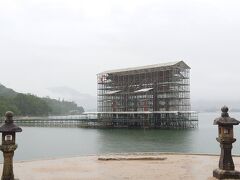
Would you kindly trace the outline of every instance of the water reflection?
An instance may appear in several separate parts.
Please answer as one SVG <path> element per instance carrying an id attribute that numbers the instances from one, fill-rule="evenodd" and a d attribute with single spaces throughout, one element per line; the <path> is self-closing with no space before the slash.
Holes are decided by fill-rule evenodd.
<path id="1" fill-rule="evenodd" d="M 99 144 L 99 151 L 103 153 L 108 152 L 108 153 L 115 152 L 119 153 L 122 152 L 149 152 L 170 151 L 187 152 L 192 149 L 191 141 L 192 141 L 191 135 L 194 130 L 158 130 L 154 129 L 150 130 L 142 130 L 140 129 L 136 130 L 130 129 L 132 130 L 122 129 L 109 129 L 107 130 L 98 130 L 99 134 L 98 142 Z"/>

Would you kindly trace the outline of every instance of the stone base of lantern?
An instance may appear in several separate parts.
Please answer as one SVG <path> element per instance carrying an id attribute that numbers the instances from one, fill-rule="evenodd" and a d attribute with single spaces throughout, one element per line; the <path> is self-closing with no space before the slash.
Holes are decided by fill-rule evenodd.
<path id="1" fill-rule="evenodd" d="M 240 173 L 239 171 L 231 170 L 233 171 L 229 170 L 225 170 L 217 169 L 213 171 L 213 177 L 217 178 L 218 179 L 240 179 Z"/>

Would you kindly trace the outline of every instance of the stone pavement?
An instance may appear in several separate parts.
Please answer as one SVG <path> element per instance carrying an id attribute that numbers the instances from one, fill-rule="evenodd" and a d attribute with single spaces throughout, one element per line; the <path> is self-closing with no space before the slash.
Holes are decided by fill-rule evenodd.
<path id="1" fill-rule="evenodd" d="M 216 178 L 212 178 L 212 173 L 213 169 L 217 168 L 219 156 L 203 155 L 166 154 L 137 154 L 133 155 L 109 155 L 100 157 L 100 161 L 98 156 L 88 156 L 67 158 L 43 160 L 19 162 L 14 162 L 14 168 L 15 178 L 22 180 L 119 180 L 126 180 L 130 179 L 137 180 L 203 180 L 213 180 Z M 234 157 L 236 169 L 240 170 L 240 157 Z M 0 167 L 2 171 L 2 163 Z"/>

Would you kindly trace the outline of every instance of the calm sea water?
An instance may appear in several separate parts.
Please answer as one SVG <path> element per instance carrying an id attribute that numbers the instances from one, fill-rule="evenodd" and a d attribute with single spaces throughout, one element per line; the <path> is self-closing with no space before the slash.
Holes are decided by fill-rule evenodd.
<path id="1" fill-rule="evenodd" d="M 17 134 L 17 143 L 19 147 L 15 152 L 14 160 L 27 160 L 48 158 L 57 157 L 69 157 L 73 156 L 112 153 L 135 152 L 174 152 L 197 153 L 215 153 L 219 154 L 220 150 L 218 142 L 216 141 L 217 131 L 217 127 L 213 125 L 213 120 L 221 114 L 219 113 L 199 113 L 199 129 L 183 130 L 161 130 L 157 129 L 153 130 L 135 129 L 93 129 L 71 128 L 58 128 L 36 127 L 23 127 L 23 132 Z M 240 154 L 240 126 L 235 126 L 235 136 L 238 141 L 234 143 L 233 154 Z M 231 117 L 235 117 L 236 119 L 240 119 L 240 113 L 231 113 Z"/>

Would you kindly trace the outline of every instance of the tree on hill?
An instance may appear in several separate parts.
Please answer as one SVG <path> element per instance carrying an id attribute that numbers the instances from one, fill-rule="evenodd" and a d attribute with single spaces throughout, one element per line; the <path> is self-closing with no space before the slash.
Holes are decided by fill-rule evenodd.
<path id="1" fill-rule="evenodd" d="M 0 116 L 3 116 L 4 115 L 6 111 L 11 111 L 15 113 L 16 115 L 20 115 L 21 113 L 17 106 L 15 105 L 13 99 L 7 98 L 0 96 Z"/>
<path id="2" fill-rule="evenodd" d="M 13 97 L 17 95 L 17 94 L 18 93 L 13 90 L 9 88 L 7 88 L 1 84 L 0 85 L 0 96 L 9 97 Z"/>
<path id="3" fill-rule="evenodd" d="M 47 115 L 51 112 L 51 108 L 49 106 L 43 99 L 33 95 L 28 94 L 24 94 L 20 93 L 19 94 L 18 93 L 14 99 L 14 102 L 18 109 L 20 110 L 22 116 L 23 115 L 27 115 L 38 116 Z"/>
<path id="4" fill-rule="evenodd" d="M 62 101 L 54 99 L 47 98 L 43 98 L 44 101 L 48 104 L 52 111 L 51 112 L 52 115 L 56 115 L 56 114 L 60 115 L 64 115 L 74 113 L 72 112 L 79 114 L 84 112 L 84 111 L 83 107 L 78 107 L 78 105 L 76 103 L 62 100 Z"/>

